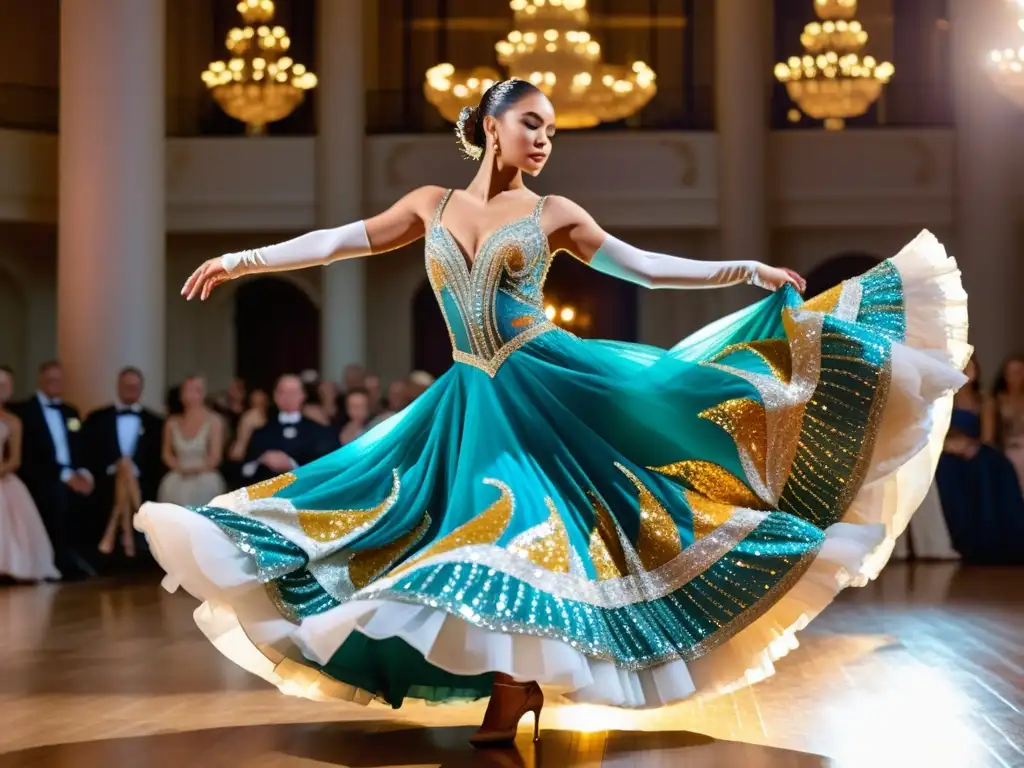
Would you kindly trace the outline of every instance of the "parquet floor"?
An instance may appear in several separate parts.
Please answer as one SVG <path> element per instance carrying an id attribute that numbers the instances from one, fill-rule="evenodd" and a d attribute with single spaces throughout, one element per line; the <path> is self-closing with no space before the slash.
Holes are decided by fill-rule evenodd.
<path id="1" fill-rule="evenodd" d="M 60 586 L 0 587 L 0 768 L 158 768 L 347 766 L 354 768 L 513 766 L 524 768 L 672 767 L 775 768 L 860 767 L 977 768 L 1024 766 L 1024 569 L 964 569 L 948 564 L 891 565 L 874 585 L 847 592 L 801 636 L 802 647 L 780 663 L 776 677 L 744 691 L 701 704 L 689 703 L 648 714 L 579 707 L 548 707 L 543 714 L 541 744 L 533 746 L 524 723 L 516 750 L 479 754 L 465 743 L 482 714 L 482 706 L 391 709 L 321 704 L 288 698 L 229 663 L 205 641 L 190 619 L 195 602 L 185 594 L 167 595 L 154 580 L 131 584 L 108 581 Z"/>

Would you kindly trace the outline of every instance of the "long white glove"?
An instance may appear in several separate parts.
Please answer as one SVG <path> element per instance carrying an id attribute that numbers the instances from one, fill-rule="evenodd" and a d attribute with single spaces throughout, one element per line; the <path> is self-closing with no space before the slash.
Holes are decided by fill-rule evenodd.
<path id="1" fill-rule="evenodd" d="M 372 251 L 364 222 L 359 221 L 336 228 L 314 231 L 281 243 L 245 251 L 224 254 L 220 259 L 225 270 L 233 278 L 248 274 L 284 271 L 324 265 L 346 258 L 370 255 Z"/>
<path id="2" fill-rule="evenodd" d="M 762 265 L 756 261 L 703 261 L 677 257 L 642 250 L 609 235 L 590 261 L 590 266 L 606 274 L 652 289 L 695 289 L 723 287 L 745 283 L 768 289 L 760 280 L 758 270 Z"/>

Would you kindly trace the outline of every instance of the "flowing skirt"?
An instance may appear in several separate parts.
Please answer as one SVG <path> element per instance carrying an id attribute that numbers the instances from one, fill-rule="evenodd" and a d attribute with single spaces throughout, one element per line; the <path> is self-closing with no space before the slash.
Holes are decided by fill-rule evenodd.
<path id="1" fill-rule="evenodd" d="M 846 586 L 862 585 L 877 574 L 931 484 L 956 391 L 968 356 L 966 299 L 955 263 L 932 236 L 924 232 L 896 257 L 806 303 L 788 287 L 698 332 L 671 350 L 618 342 L 581 340 L 560 330 L 540 335 L 513 352 L 495 372 L 458 363 L 411 406 L 324 459 L 195 508 L 146 503 L 135 518 L 167 575 L 166 588 L 183 587 L 202 602 L 194 617 L 211 642 L 232 660 L 292 695 L 399 706 L 407 698 L 446 702 L 488 696 L 496 671 L 533 681 L 572 701 L 640 708 L 731 690 L 772 674 L 773 662 L 797 646 L 794 636 Z"/>

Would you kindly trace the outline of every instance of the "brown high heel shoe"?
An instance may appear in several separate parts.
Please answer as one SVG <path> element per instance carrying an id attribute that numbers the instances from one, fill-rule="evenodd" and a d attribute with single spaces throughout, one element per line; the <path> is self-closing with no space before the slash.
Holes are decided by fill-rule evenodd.
<path id="1" fill-rule="evenodd" d="M 514 682 L 509 677 L 507 682 L 503 680 L 497 680 L 492 691 L 492 695 L 485 714 L 483 723 L 477 733 L 470 738 L 470 743 L 476 748 L 508 747 L 513 745 L 517 732 L 519 722 L 525 714 L 532 712 L 534 716 L 534 742 L 539 741 L 539 719 L 544 701 L 543 692 L 535 682 L 525 683 Z M 510 702 L 503 711 L 502 702 Z"/>

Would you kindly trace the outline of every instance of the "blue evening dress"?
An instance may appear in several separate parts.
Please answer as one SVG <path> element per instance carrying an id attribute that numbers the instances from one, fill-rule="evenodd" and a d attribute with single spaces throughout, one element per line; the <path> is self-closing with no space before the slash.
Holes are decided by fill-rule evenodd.
<path id="1" fill-rule="evenodd" d="M 975 457 L 969 458 L 943 452 L 938 464 L 936 476 L 943 512 L 953 546 L 966 563 L 997 565 L 1024 564 L 1024 501 L 1016 469 L 1012 463 L 999 449 L 981 443 Z M 981 438 L 981 418 L 979 413 L 967 408 L 954 408 L 951 419 L 951 430 L 977 440 Z"/>

